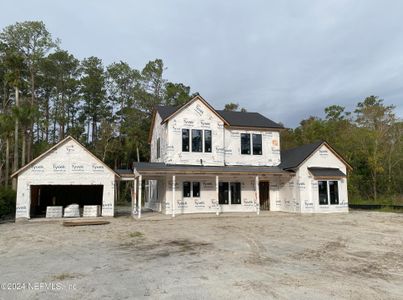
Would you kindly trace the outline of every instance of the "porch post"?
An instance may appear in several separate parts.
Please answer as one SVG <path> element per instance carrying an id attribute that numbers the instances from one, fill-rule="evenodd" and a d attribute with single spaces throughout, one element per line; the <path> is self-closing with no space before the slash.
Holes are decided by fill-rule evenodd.
<path id="1" fill-rule="evenodd" d="M 260 202 L 259 185 L 259 176 L 256 176 L 255 180 L 256 190 L 256 210 L 258 216 L 260 213 Z"/>
<path id="2" fill-rule="evenodd" d="M 132 202 L 132 213 L 131 213 L 133 217 L 136 213 L 137 205 L 137 180 L 138 179 L 134 178 L 133 185 Z"/>
<path id="3" fill-rule="evenodd" d="M 175 186 L 176 182 L 175 184 L 176 177 L 174 174 L 172 177 L 172 217 L 175 217 Z"/>
<path id="4" fill-rule="evenodd" d="M 141 218 L 141 214 L 142 198 L 142 175 L 140 175 L 139 178 L 139 184 L 138 201 L 138 218 Z"/>
<path id="5" fill-rule="evenodd" d="M 219 177 L 217 174 L 216 179 L 216 193 L 217 205 L 216 214 L 218 217 L 219 213 Z"/>

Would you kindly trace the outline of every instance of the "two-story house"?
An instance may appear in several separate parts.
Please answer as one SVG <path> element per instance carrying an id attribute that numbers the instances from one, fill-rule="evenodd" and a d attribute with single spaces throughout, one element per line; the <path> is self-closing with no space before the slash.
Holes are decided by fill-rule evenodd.
<path id="1" fill-rule="evenodd" d="M 145 207 L 167 214 L 189 213 L 256 212 L 263 210 L 299 212 L 348 212 L 347 182 L 346 173 L 351 167 L 327 142 L 320 142 L 284 151 L 280 151 L 280 131 L 284 129 L 282 125 L 274 122 L 258 113 L 216 110 L 199 95 L 180 107 L 159 106 L 155 108 L 149 135 L 149 142 L 151 146 L 151 159 L 149 163 L 135 163 L 134 167 L 137 210 L 140 216 L 142 194 L 145 195 Z"/>

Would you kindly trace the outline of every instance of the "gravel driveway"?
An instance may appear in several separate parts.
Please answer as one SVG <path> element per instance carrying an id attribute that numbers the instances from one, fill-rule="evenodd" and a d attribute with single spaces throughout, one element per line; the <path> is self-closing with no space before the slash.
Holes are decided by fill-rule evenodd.
<path id="1" fill-rule="evenodd" d="M 37 222 L 0 224 L 0 299 L 120 299 L 271 299 L 403 299 L 403 214 L 371 212 L 351 212 L 347 214 L 326 214 L 306 215 L 266 212 L 258 216 L 252 214 L 202 215 L 179 216 L 174 219 L 153 214 L 139 221 L 126 216 L 111 219 L 108 225 L 77 227 L 64 227 L 58 222 Z"/>

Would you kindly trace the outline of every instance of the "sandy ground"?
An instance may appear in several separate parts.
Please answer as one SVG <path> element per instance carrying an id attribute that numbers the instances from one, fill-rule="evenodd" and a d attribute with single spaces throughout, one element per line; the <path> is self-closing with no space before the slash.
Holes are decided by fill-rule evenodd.
<path id="1" fill-rule="evenodd" d="M 211 215 L 180 216 L 173 220 L 156 216 L 137 221 L 127 217 L 114 218 L 109 225 L 64 228 L 59 222 L 31 222 L 27 224 L 0 224 L 0 284 L 4 284 L 0 292 L 0 299 L 135 299 L 139 298 L 158 299 L 391 299 L 403 299 L 403 214 L 368 212 L 350 212 L 349 214 L 303 215 L 280 213 L 265 213 L 261 215 L 223 215 L 218 217 Z"/>

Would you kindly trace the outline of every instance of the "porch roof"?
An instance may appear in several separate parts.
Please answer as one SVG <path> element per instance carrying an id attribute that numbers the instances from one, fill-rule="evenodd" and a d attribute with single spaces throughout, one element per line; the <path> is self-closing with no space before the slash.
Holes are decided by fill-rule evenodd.
<path id="1" fill-rule="evenodd" d="M 274 166 L 213 166 L 191 165 L 174 165 L 162 163 L 141 162 L 139 163 L 133 163 L 134 174 L 136 172 L 141 175 L 168 174 L 231 174 L 260 175 L 290 175 L 294 172 L 285 171 L 278 167 Z"/>
<path id="2" fill-rule="evenodd" d="M 331 178 L 332 177 L 337 178 L 342 177 L 346 177 L 346 173 L 345 175 L 340 169 L 336 168 L 332 168 L 316 167 L 309 167 L 308 169 L 311 174 L 315 177 L 327 177 Z"/>

